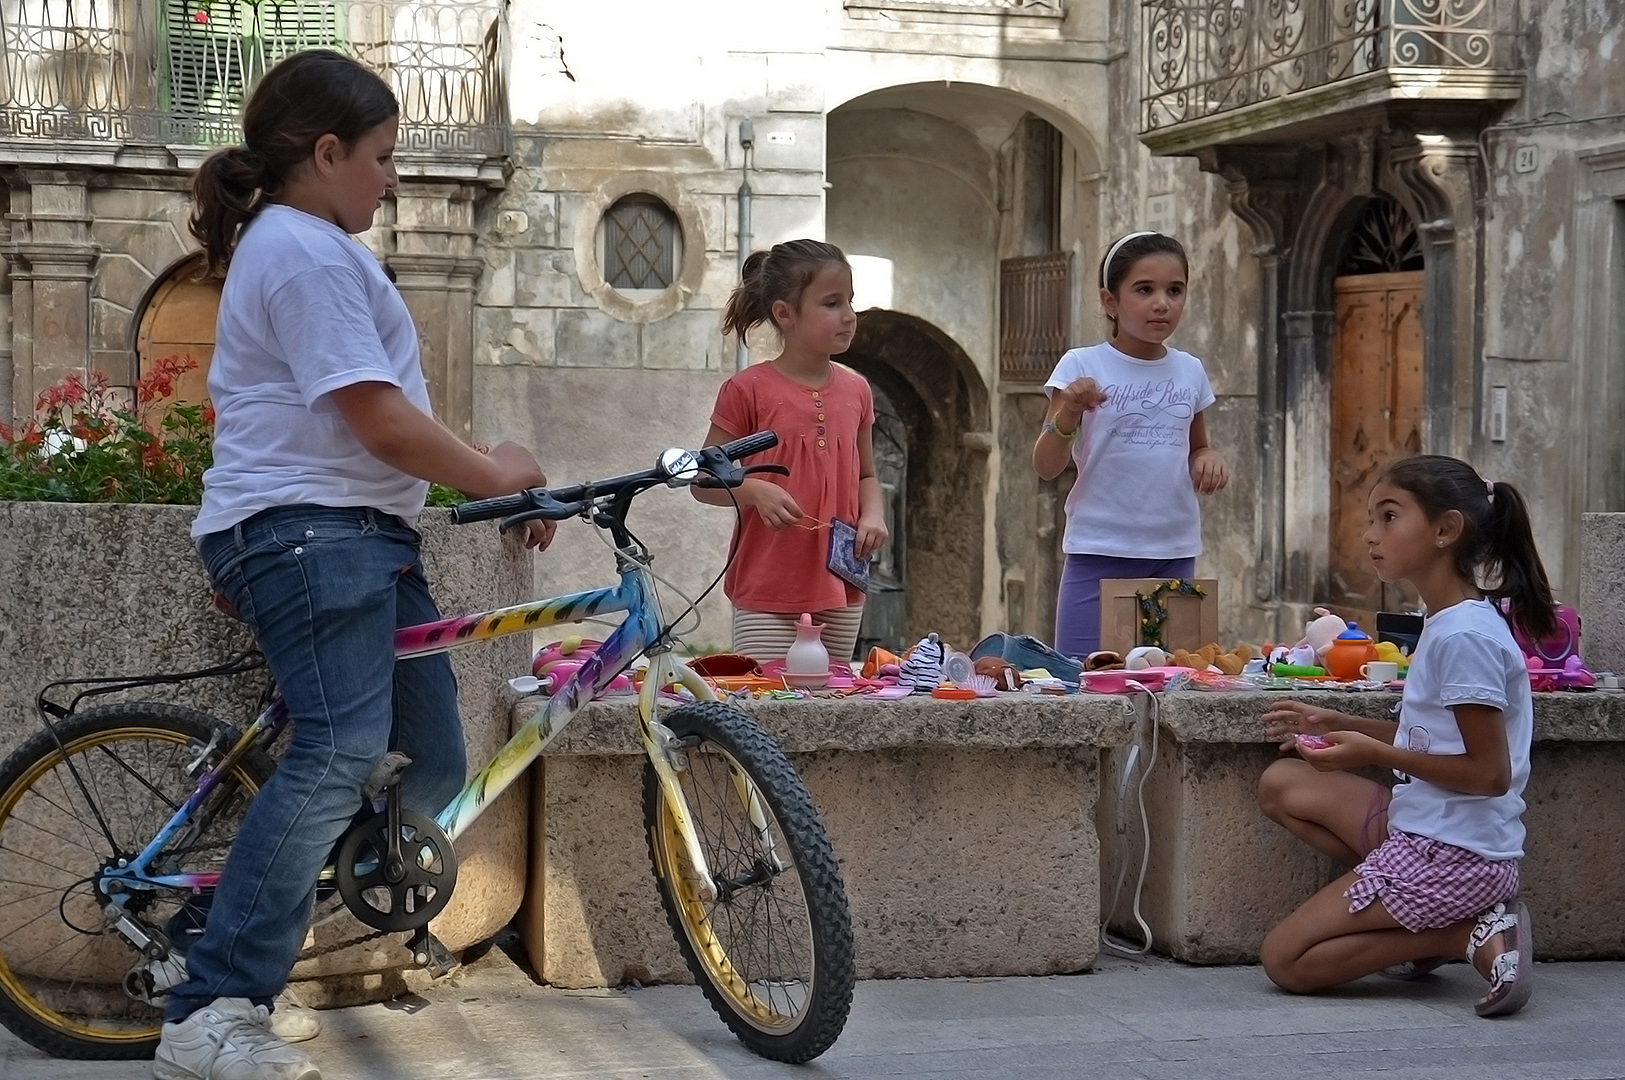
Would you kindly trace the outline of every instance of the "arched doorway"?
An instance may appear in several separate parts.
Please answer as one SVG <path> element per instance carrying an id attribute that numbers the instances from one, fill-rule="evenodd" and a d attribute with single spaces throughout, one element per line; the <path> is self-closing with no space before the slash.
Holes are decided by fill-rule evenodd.
<path id="1" fill-rule="evenodd" d="M 1368 523 L 1367 497 L 1378 473 L 1395 459 L 1421 451 L 1424 419 L 1424 367 L 1422 317 L 1424 279 L 1422 247 L 1414 225 L 1401 204 L 1380 193 L 1367 200 L 1343 244 L 1333 285 L 1335 324 L 1331 377 L 1330 601 L 1351 615 L 1367 619 L 1377 610 L 1409 610 L 1418 598 L 1408 586 L 1382 584 L 1374 572 L 1362 537 Z"/>
<path id="2" fill-rule="evenodd" d="M 904 630 L 901 641 L 877 641 L 885 646 L 909 645 L 929 631 L 936 631 L 952 646 L 965 650 L 980 636 L 983 563 L 984 498 L 987 482 L 987 448 L 971 433 L 982 434 L 988 427 L 988 395 L 968 356 L 946 334 L 920 318 L 892 311 L 873 309 L 861 313 L 854 342 L 840 360 L 867 378 L 876 391 L 877 418 L 875 440 L 882 486 L 893 485 L 891 515 L 893 575 L 901 591 Z M 870 596 L 880 619 L 897 601 L 878 591 Z"/>
<path id="3" fill-rule="evenodd" d="M 207 376 L 215 345 L 216 323 L 224 279 L 199 277 L 204 261 L 200 252 L 177 261 L 151 288 L 137 318 L 135 350 L 137 354 L 139 375 L 145 376 L 160 358 L 189 355 L 198 365 L 177 381 L 174 401 L 194 403 L 207 399 Z"/>

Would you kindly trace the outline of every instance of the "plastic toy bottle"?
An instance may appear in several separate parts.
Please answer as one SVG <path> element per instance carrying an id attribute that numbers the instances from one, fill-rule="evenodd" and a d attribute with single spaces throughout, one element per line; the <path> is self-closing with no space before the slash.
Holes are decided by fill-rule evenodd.
<path id="1" fill-rule="evenodd" d="M 794 685 L 810 687 L 822 687 L 828 682 L 830 663 L 828 652 L 821 639 L 822 625 L 813 623 L 810 614 L 803 613 L 796 624 L 796 641 L 787 652 L 785 662 L 785 678 Z"/>

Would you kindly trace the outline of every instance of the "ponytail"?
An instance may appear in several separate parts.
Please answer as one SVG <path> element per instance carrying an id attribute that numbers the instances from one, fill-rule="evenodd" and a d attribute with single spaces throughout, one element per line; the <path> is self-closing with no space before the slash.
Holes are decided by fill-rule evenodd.
<path id="1" fill-rule="evenodd" d="M 1535 545 L 1527 501 L 1511 483 L 1485 481 L 1468 463 L 1438 455 L 1418 455 L 1399 461 L 1385 470 L 1380 479 L 1412 494 L 1429 521 L 1437 522 L 1448 512 L 1455 509 L 1463 519 L 1462 534 L 1453 551 L 1457 572 L 1466 580 L 1476 583 L 1487 596 L 1505 603 L 1510 622 L 1530 640 L 1541 641 L 1556 633 L 1557 624 L 1549 581 Z"/>
<path id="2" fill-rule="evenodd" d="M 1558 629 L 1550 585 L 1533 538 L 1531 517 L 1525 499 L 1512 484 L 1496 482 L 1491 485 L 1491 512 L 1487 530 L 1487 561 L 1494 564 L 1496 587 L 1490 594 L 1507 601 L 1511 620 L 1531 641 L 1542 641 L 1552 636 Z"/>
<path id="3" fill-rule="evenodd" d="M 793 306 L 797 305 L 803 292 L 823 267 L 830 265 L 849 266 L 843 252 L 835 245 L 807 239 L 779 243 L 767 251 L 757 251 L 748 256 L 742 267 L 740 284 L 730 294 L 724 312 L 722 330 L 723 334 L 736 334 L 742 339 L 749 330 L 760 323 L 773 321 L 772 310 L 774 303 L 782 300 Z"/>
<path id="4" fill-rule="evenodd" d="M 206 276 L 219 277 L 224 275 L 241 228 L 258 213 L 268 192 L 266 163 L 246 147 L 239 146 L 218 151 L 207 157 L 194 175 L 192 183 L 193 210 L 188 223 L 188 230 L 203 246 Z"/>
<path id="5" fill-rule="evenodd" d="M 336 52 L 316 48 L 291 54 L 267 71 L 250 96 L 243 113 L 244 144 L 215 152 L 206 159 L 193 177 L 194 206 L 187 229 L 202 244 L 208 276 L 223 276 L 241 231 L 266 204 L 280 195 L 287 179 L 311 158 L 316 142 L 325 134 L 333 134 L 348 149 L 365 133 L 399 114 L 398 102 L 388 84 L 358 61 Z"/>

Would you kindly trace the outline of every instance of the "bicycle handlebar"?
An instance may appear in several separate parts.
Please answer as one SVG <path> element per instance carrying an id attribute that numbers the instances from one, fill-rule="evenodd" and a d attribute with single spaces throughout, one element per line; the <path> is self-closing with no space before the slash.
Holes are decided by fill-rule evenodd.
<path id="1" fill-rule="evenodd" d="M 651 469 L 559 488 L 533 488 L 512 494 L 471 501 L 452 508 L 453 521 L 460 524 L 519 515 L 557 520 L 578 516 L 593 500 L 615 496 L 626 490 L 660 483 L 689 484 L 698 479 L 697 473 L 686 476 L 674 475 L 661 464 Z M 737 473 L 731 466 L 742 459 L 776 446 L 780 440 L 774 431 L 762 431 L 721 445 L 690 453 L 699 471 L 711 474 L 727 486 L 737 486 L 744 475 L 718 475 Z"/>

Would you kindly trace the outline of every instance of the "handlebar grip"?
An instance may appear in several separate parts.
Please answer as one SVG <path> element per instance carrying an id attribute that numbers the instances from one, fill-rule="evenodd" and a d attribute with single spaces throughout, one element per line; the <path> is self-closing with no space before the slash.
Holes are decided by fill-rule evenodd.
<path id="1" fill-rule="evenodd" d="M 505 517 L 531 509 L 534 504 L 533 496 L 527 491 L 513 494 L 466 502 L 452 508 L 453 522 L 460 524 Z"/>
<path id="2" fill-rule="evenodd" d="M 730 442 L 720 447 L 721 451 L 729 458 L 736 461 L 766 450 L 778 445 L 780 439 L 774 431 L 768 430 L 755 433 Z"/>

